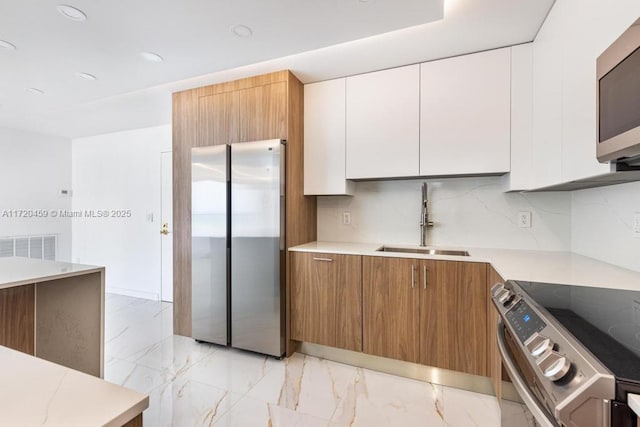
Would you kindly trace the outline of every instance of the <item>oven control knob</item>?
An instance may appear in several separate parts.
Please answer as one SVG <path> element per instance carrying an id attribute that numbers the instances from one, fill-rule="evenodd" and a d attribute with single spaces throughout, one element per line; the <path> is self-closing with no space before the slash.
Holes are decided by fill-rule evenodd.
<path id="1" fill-rule="evenodd" d="M 553 349 L 554 344 L 551 339 L 540 334 L 536 332 L 524 343 L 525 346 L 531 355 L 535 357 L 539 357 L 548 351 Z"/>
<path id="2" fill-rule="evenodd" d="M 571 368 L 571 362 L 564 356 L 552 350 L 546 353 L 538 360 L 537 365 L 541 369 L 544 376 L 552 381 L 558 381 L 565 377 Z"/>
<path id="3" fill-rule="evenodd" d="M 503 284 L 498 282 L 491 288 L 491 294 L 493 297 L 497 297 L 497 295 L 505 289 L 505 288 Z"/>
<path id="4" fill-rule="evenodd" d="M 506 306 L 511 302 L 515 295 L 512 291 L 508 289 L 505 289 L 499 293 L 496 298 L 497 298 L 498 302 Z"/>

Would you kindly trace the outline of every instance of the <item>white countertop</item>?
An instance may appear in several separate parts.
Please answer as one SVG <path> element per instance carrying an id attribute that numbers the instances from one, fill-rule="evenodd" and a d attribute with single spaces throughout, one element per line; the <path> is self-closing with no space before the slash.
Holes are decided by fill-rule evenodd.
<path id="1" fill-rule="evenodd" d="M 32 426 L 39 425 L 72 427 L 73 426 L 122 426 L 150 406 L 148 396 L 108 382 L 98 378 L 4 347 L 0 346 L 0 422 L 1 426 Z"/>
<path id="2" fill-rule="evenodd" d="M 490 263 L 497 272 L 506 280 L 516 280 L 621 289 L 640 290 L 640 273 L 569 252 L 476 248 L 443 247 L 443 249 L 462 249 L 468 251 L 471 256 L 448 256 L 376 251 L 383 244 L 328 242 L 313 242 L 289 248 L 290 251 L 299 252 L 330 253 L 356 255 L 413 258 Z M 418 246 L 393 244 L 388 246 L 414 248 Z"/>
<path id="3" fill-rule="evenodd" d="M 47 281 L 84 274 L 104 271 L 104 267 L 100 267 L 62 262 L 33 259 L 18 257 L 9 257 L 7 258 L 0 258 L 0 289 Z"/>

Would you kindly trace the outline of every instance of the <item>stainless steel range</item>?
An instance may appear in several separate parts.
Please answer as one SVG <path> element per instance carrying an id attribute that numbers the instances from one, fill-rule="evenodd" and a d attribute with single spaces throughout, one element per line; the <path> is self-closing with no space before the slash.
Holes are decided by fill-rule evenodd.
<path id="1" fill-rule="evenodd" d="M 640 292 L 621 290 L 516 281 L 508 281 L 492 287 L 492 299 L 500 314 L 498 325 L 498 345 L 506 372 L 529 413 L 529 424 L 547 426 L 636 426 L 637 418 L 627 406 L 627 393 L 640 393 Z M 509 421 L 509 411 L 505 411 L 503 407 L 503 426 L 522 426 L 524 421 Z"/>

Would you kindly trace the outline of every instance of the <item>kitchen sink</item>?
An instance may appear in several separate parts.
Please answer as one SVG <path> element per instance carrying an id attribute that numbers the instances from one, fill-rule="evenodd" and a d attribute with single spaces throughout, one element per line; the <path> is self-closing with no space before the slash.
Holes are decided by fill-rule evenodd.
<path id="1" fill-rule="evenodd" d="M 382 246 L 375 251 L 386 252 L 409 253 L 432 255 L 462 256 L 469 256 L 469 252 L 462 250 L 436 249 L 428 248 L 410 248 L 387 246 Z"/>

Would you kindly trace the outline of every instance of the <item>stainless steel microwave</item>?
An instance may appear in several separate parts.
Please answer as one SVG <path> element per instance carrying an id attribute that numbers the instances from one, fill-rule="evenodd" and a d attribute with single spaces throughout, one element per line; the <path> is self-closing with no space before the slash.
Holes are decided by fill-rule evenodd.
<path id="1" fill-rule="evenodd" d="M 597 157 L 600 162 L 623 160 L 640 156 L 640 18 L 597 58 Z"/>

